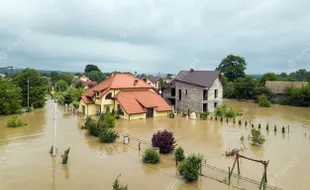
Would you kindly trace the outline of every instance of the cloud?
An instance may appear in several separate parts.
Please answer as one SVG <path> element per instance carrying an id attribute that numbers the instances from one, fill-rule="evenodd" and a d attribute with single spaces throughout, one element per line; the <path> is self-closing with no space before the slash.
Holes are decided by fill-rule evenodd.
<path id="1" fill-rule="evenodd" d="M 43 69 L 71 71 L 82 71 L 86 64 L 96 64 L 104 71 L 112 71 L 116 70 L 125 71 L 152 72 L 169 72 L 176 73 L 180 70 L 190 68 L 193 60 L 199 59 L 199 63 L 195 65 L 195 69 L 214 69 L 227 54 L 236 54 L 245 57 L 248 64 L 247 73 L 253 74 L 271 71 L 276 72 L 284 71 L 289 72 L 301 68 L 310 69 L 310 52 L 304 54 L 302 59 L 298 59 L 293 67 L 289 66 L 289 61 L 296 58 L 296 54 L 302 52 L 310 44 L 310 27 L 308 23 L 310 16 L 308 9 L 310 2 L 306 0 L 259 0 L 252 1 L 240 0 L 232 1 L 224 0 L 212 1 L 198 0 L 194 1 L 160 0 L 125 1 L 121 0 L 26 0 L 22 2 L 15 0 L 2 0 L 0 4 L 0 52 L 7 51 L 7 57 L 0 60 L 0 66 L 13 65 L 19 67 L 33 67 Z M 21 38 L 25 30 L 31 31 L 12 51 L 8 51 L 8 47 L 12 46 L 16 40 Z"/>

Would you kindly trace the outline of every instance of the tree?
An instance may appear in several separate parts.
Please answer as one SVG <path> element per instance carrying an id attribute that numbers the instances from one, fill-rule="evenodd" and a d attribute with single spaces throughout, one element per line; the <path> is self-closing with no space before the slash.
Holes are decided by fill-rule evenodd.
<path id="1" fill-rule="evenodd" d="M 173 133 L 166 130 L 162 131 L 158 131 L 157 133 L 153 134 L 152 141 L 152 146 L 160 149 L 160 153 L 166 154 L 170 153 L 174 150 L 176 141 L 175 140 L 173 136 Z"/>
<path id="2" fill-rule="evenodd" d="M 271 103 L 265 95 L 261 95 L 257 97 L 258 101 L 258 104 L 262 107 L 270 107 L 271 105 Z"/>
<path id="3" fill-rule="evenodd" d="M 106 79 L 106 76 L 100 71 L 90 71 L 92 72 L 86 73 L 86 74 L 88 78 L 92 81 L 97 81 L 98 83 L 101 82 Z"/>
<path id="4" fill-rule="evenodd" d="M 266 81 L 276 81 L 278 80 L 278 76 L 274 73 L 266 73 L 261 77 L 260 81 L 260 85 L 264 86 Z"/>
<path id="5" fill-rule="evenodd" d="M 218 70 L 226 77 L 227 77 L 228 81 L 232 81 L 238 78 L 242 78 L 245 77 L 246 62 L 244 58 L 239 56 L 232 55 L 228 55 L 225 59 L 223 59 L 219 66 L 215 69 Z"/>
<path id="6" fill-rule="evenodd" d="M 58 80 L 62 80 L 66 81 L 69 85 L 71 85 L 73 81 L 73 74 L 69 73 L 65 73 L 63 72 L 58 75 Z"/>
<path id="7" fill-rule="evenodd" d="M 288 75 L 284 72 L 282 72 L 279 76 L 282 78 L 286 78 Z"/>
<path id="8" fill-rule="evenodd" d="M 0 79 L 0 115 L 4 114 L 4 115 L 17 113 L 19 112 L 21 108 L 22 98 L 22 89 L 10 81 L 6 79 Z"/>
<path id="9" fill-rule="evenodd" d="M 66 93 L 63 95 L 64 99 L 64 103 L 69 105 L 70 104 L 73 102 L 73 98 L 72 97 L 69 93 Z"/>
<path id="10" fill-rule="evenodd" d="M 22 89 L 22 106 L 26 107 L 28 104 L 28 78 L 29 80 L 29 104 L 34 106 L 32 107 L 36 108 L 43 107 L 45 103 L 45 97 L 47 88 L 39 72 L 35 71 L 37 70 L 27 68 L 22 70 L 14 76 L 13 82 Z"/>
<path id="11" fill-rule="evenodd" d="M 69 86 L 67 82 L 63 80 L 58 80 L 56 84 L 55 85 L 56 87 L 56 91 L 66 91 L 67 90 Z"/>
<path id="12" fill-rule="evenodd" d="M 236 97 L 234 95 L 234 84 L 233 82 L 229 82 L 223 86 L 224 96 L 226 98 L 232 98 Z"/>
<path id="13" fill-rule="evenodd" d="M 92 71 L 97 71 L 101 72 L 101 71 L 96 65 L 88 64 L 90 65 L 86 65 L 84 72 L 87 73 L 91 72 Z"/>
<path id="14" fill-rule="evenodd" d="M 201 171 L 202 165 L 203 156 L 200 154 L 196 155 L 194 154 L 189 156 L 182 162 L 181 163 L 178 168 L 181 176 L 182 176 L 188 181 L 194 181 L 198 179 L 200 171 Z"/>
<path id="15" fill-rule="evenodd" d="M 50 79 L 51 77 L 52 85 L 56 85 L 55 84 L 59 78 L 59 74 L 56 72 L 54 71 L 50 73 L 49 75 Z"/>
<path id="16" fill-rule="evenodd" d="M 82 93 L 84 92 L 84 89 L 82 88 L 71 88 L 68 90 L 68 94 L 70 94 L 71 98 L 72 96 L 73 101 L 79 101 L 80 98 Z"/>
<path id="17" fill-rule="evenodd" d="M 235 90 L 234 88 L 235 95 L 237 99 L 245 99 L 250 100 L 255 98 L 255 92 L 254 90 L 257 84 L 256 83 L 255 79 L 249 76 L 248 76 L 244 78 L 239 78 L 236 80 L 235 81 Z"/>

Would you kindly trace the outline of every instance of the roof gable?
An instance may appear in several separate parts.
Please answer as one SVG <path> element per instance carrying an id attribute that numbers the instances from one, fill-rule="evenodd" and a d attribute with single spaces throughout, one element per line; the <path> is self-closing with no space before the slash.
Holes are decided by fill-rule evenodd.
<path id="1" fill-rule="evenodd" d="M 180 71 L 180 73 L 176 76 L 175 80 L 178 81 L 186 83 L 203 87 L 211 87 L 216 78 L 220 76 L 220 72 L 218 71 Z"/>

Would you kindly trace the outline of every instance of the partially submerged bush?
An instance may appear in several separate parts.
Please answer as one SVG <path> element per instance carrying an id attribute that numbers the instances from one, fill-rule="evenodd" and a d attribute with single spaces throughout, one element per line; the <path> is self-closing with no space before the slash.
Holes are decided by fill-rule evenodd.
<path id="1" fill-rule="evenodd" d="M 108 128 L 101 130 L 99 134 L 99 138 L 101 142 L 106 143 L 114 143 L 119 136 L 117 132 L 112 129 Z"/>
<path id="2" fill-rule="evenodd" d="M 252 142 L 253 145 L 261 145 L 265 143 L 265 137 L 261 134 L 260 130 L 255 129 L 254 127 L 251 131 L 251 136 L 249 138 Z"/>
<path id="3" fill-rule="evenodd" d="M 144 151 L 143 156 L 142 160 L 144 162 L 142 163 L 155 164 L 156 164 L 160 162 L 160 156 L 158 152 L 153 148 L 148 148 Z"/>
<path id="4" fill-rule="evenodd" d="M 207 120 L 208 116 L 210 113 L 208 112 L 201 112 L 200 115 L 200 119 L 205 120 Z"/>
<path id="5" fill-rule="evenodd" d="M 22 120 L 16 116 L 13 116 L 9 118 L 7 124 L 8 127 L 12 127 L 14 128 L 23 126 L 27 125 L 26 123 L 22 122 Z"/>
<path id="6" fill-rule="evenodd" d="M 237 116 L 242 115 L 240 112 L 233 108 L 228 107 L 225 105 L 220 105 L 222 106 L 218 106 L 216 109 L 215 114 L 217 116 L 224 117 L 224 116 L 229 118 L 233 118 Z"/>
<path id="7" fill-rule="evenodd" d="M 70 146 L 68 149 L 64 151 L 64 152 L 61 156 L 62 160 L 62 164 L 67 164 L 68 162 L 69 154 L 70 150 Z"/>
<path id="8" fill-rule="evenodd" d="M 125 186 L 121 184 L 120 185 L 119 178 L 121 175 L 119 175 L 115 180 L 113 184 L 113 190 L 128 190 L 128 185 Z"/>
<path id="9" fill-rule="evenodd" d="M 182 176 L 188 181 L 194 181 L 198 179 L 200 171 L 201 171 L 202 165 L 203 156 L 201 154 L 195 155 L 197 154 L 193 154 L 187 157 L 186 157 L 184 161 L 180 163 L 179 167 L 178 168 L 181 176 Z"/>
<path id="10" fill-rule="evenodd" d="M 173 133 L 166 130 L 162 131 L 158 131 L 157 133 L 153 134 L 152 141 L 152 146 L 160 149 L 160 153 L 167 154 L 171 153 L 174 150 L 176 142 L 173 136 Z"/>
<path id="11" fill-rule="evenodd" d="M 261 95 L 257 97 L 258 103 L 261 107 L 271 107 L 271 103 L 265 95 Z"/>
<path id="12" fill-rule="evenodd" d="M 101 130 L 102 129 L 98 126 L 98 122 L 92 119 L 88 119 L 86 122 L 86 126 L 90 135 L 97 137 L 98 137 Z"/>
<path id="13" fill-rule="evenodd" d="M 184 151 L 182 147 L 178 147 L 175 151 L 174 153 L 174 157 L 177 163 L 183 161 L 185 158 Z"/>
<path id="14" fill-rule="evenodd" d="M 107 114 L 104 119 L 104 123 L 105 127 L 110 128 L 114 128 L 115 126 L 115 114 L 111 113 L 107 113 Z"/>

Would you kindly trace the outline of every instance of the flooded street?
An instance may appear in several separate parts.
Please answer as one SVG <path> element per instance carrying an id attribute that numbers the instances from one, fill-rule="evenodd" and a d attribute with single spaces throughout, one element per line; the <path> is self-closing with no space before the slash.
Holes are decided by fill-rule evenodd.
<path id="1" fill-rule="evenodd" d="M 121 138 L 114 144 L 101 144 L 98 138 L 90 137 L 85 130 L 81 130 L 82 118 L 68 113 L 59 107 L 57 145 L 58 151 L 56 159 L 50 156 L 49 151 L 52 144 L 53 132 L 53 110 L 50 105 L 30 113 L 26 113 L 20 116 L 29 125 L 19 128 L 6 128 L 8 116 L 0 116 L 0 190 L 14 190 L 18 189 L 29 190 L 62 190 L 73 189 L 77 190 L 92 189 L 112 189 L 112 184 L 116 177 L 121 174 L 121 183 L 128 184 L 130 190 L 155 190 L 159 189 L 166 190 L 176 189 L 181 190 L 207 189 L 226 190 L 230 188 L 215 180 L 202 177 L 195 183 L 185 183 L 180 179 L 176 179 L 177 175 L 175 164 L 171 155 L 161 155 L 161 163 L 156 165 L 142 164 L 141 159 L 142 153 L 138 151 L 137 141 L 131 140 L 130 145 L 122 145 Z M 186 154 L 195 153 L 201 153 L 205 155 L 206 163 L 221 169 L 226 170 L 232 166 L 234 159 L 223 156 L 226 150 L 239 147 L 241 134 L 245 137 L 245 143 L 247 150 L 241 154 L 255 159 L 264 160 L 270 160 L 268 171 L 268 181 L 280 189 L 305 190 L 310 189 L 309 177 L 310 173 L 310 108 L 302 108 L 274 105 L 270 108 L 260 108 L 257 104 L 230 100 L 225 100 L 226 104 L 244 111 L 243 118 L 257 125 L 261 123 L 262 127 L 261 131 L 267 138 L 266 142 L 263 147 L 252 147 L 247 139 L 251 129 L 250 124 L 246 127 L 235 124 L 211 120 L 203 121 L 178 117 L 171 119 L 165 117 L 145 120 L 117 120 L 116 130 L 126 133 L 150 143 L 152 134 L 161 129 L 167 129 L 173 132 L 178 144 L 184 148 Z M 263 171 L 262 165 L 245 160 L 241 160 L 241 176 L 260 181 Z M 203 168 L 202 174 L 221 180 L 228 178 L 225 174 L 213 171 L 207 168 Z M 68 166 L 61 165 L 61 153 L 70 146 L 71 148 L 70 157 Z M 258 186 L 239 180 L 232 180 L 233 185 L 248 189 L 258 189 Z M 282 136 L 281 127 L 290 125 L 290 132 Z M 273 131 L 273 125 L 278 125 L 278 133 Z M 264 129 L 269 122 L 270 132 Z"/>

